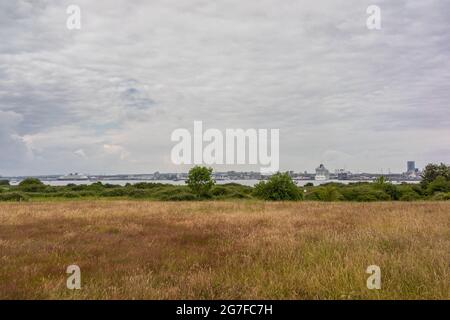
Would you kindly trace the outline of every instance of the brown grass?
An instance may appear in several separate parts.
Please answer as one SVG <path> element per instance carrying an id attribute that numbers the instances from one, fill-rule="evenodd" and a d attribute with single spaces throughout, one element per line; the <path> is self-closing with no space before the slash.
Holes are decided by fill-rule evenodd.
<path id="1" fill-rule="evenodd" d="M 11 299 L 225 299 L 450 299 L 450 202 L 386 203 L 272 203 L 245 201 L 225 202 L 183 202 L 179 203 L 132 201 L 88 201 L 84 202 L 0 203 L 0 298 Z M 382 290 L 367 290 L 365 269 L 372 264 L 380 266 L 382 271 Z M 72 264 L 80 265 L 82 277 L 82 290 L 66 289 L 66 267 Z"/>

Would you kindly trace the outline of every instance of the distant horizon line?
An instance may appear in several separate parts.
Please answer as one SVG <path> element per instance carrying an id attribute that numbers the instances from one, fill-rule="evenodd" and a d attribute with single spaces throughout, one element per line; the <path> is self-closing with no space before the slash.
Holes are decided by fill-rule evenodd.
<path id="1" fill-rule="evenodd" d="M 150 173 L 122 173 L 100 174 L 95 174 L 79 172 L 61 173 L 44 174 L 6 175 L 0 175 L 0 178 L 7 178 L 42 177 L 59 177 L 68 175 L 73 174 L 84 175 L 88 177 L 106 177 L 129 176 L 147 176 L 156 174 L 165 175 L 175 175 L 188 174 L 188 172 L 164 172 L 157 171 Z M 345 170 L 344 173 L 355 174 L 387 175 L 399 175 L 403 174 L 408 173 L 407 171 L 401 172 L 381 172 L 359 171 L 355 171 Z M 218 174 L 224 174 L 231 173 L 244 174 L 248 173 L 253 174 L 257 174 L 263 176 L 272 175 L 276 173 L 267 174 L 263 174 L 258 171 L 241 171 L 229 170 L 227 171 L 213 171 L 213 173 Z M 280 170 L 279 173 L 292 173 L 297 175 L 310 174 L 317 174 L 314 172 L 303 171 L 285 170 Z M 338 173 L 330 170 L 329 174 L 333 175 Z"/>

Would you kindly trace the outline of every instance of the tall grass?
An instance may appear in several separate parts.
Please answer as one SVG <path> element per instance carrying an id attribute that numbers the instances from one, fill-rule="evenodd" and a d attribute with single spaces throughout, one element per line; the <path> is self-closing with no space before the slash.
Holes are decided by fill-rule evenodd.
<path id="1" fill-rule="evenodd" d="M 100 201 L 0 203 L 0 298 L 7 299 L 229 299 L 449 299 L 450 227 L 450 202 L 381 202 L 373 203 L 271 202 L 246 200 L 242 201 L 163 202 L 133 201 Z M 73 291 L 66 289 L 66 266 L 76 264 L 81 267 L 82 289 Z M 382 289 L 369 291 L 366 286 L 366 267 L 374 264 L 380 266 L 382 273 Z"/>

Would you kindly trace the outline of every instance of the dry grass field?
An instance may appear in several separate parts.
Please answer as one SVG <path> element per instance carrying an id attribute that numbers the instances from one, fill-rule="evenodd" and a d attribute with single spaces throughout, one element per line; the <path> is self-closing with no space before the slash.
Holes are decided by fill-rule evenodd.
<path id="1" fill-rule="evenodd" d="M 0 203 L 0 299 L 284 299 L 450 299 L 450 202 L 378 203 L 321 203 L 317 202 L 271 203 L 247 201 L 216 202 L 81 201 L 59 202 Z M 378 290 L 367 290 L 365 269 L 372 264 L 382 267 L 382 288 Z M 81 267 L 82 290 L 68 290 L 66 286 L 66 266 L 76 264 Z"/>

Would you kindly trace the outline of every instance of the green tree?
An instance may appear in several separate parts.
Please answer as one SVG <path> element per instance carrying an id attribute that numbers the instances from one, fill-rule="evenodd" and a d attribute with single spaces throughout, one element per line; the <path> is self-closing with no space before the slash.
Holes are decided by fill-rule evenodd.
<path id="1" fill-rule="evenodd" d="M 427 193 L 430 195 L 434 194 L 436 192 L 449 192 L 450 190 L 450 181 L 446 179 L 442 176 L 438 176 L 438 177 L 428 184 L 427 189 Z"/>
<path id="2" fill-rule="evenodd" d="M 43 191 L 46 187 L 39 179 L 35 178 L 27 178 L 25 179 L 19 183 L 18 187 L 21 191 L 30 192 L 38 192 Z"/>
<path id="3" fill-rule="evenodd" d="M 439 164 L 441 165 L 433 164 L 428 164 L 423 171 L 421 175 L 422 178 L 421 185 L 423 189 L 426 189 L 428 185 L 429 184 L 435 180 L 439 176 L 443 177 L 446 181 L 450 181 L 450 167 L 443 163 Z"/>
<path id="4" fill-rule="evenodd" d="M 9 186 L 10 185 L 9 180 L 0 180 L 0 186 Z"/>
<path id="5" fill-rule="evenodd" d="M 268 200 L 278 201 L 285 200 L 301 200 L 303 195 L 299 188 L 295 184 L 287 173 L 278 173 L 271 176 L 267 182 L 262 181 L 255 185 L 254 194 L 257 197 L 261 199 Z"/>
<path id="6" fill-rule="evenodd" d="M 29 186 L 34 185 L 32 186 L 39 185 L 44 185 L 39 179 L 35 178 L 27 178 L 23 180 L 17 185 L 20 187 Z"/>
<path id="7" fill-rule="evenodd" d="M 196 166 L 191 168 L 188 174 L 188 178 L 186 182 L 193 193 L 198 197 L 208 197 L 212 194 L 210 192 L 216 181 L 212 177 L 212 170 L 214 169 L 200 166 Z"/>
<path id="8" fill-rule="evenodd" d="M 380 185 L 384 185 L 386 183 L 387 179 L 386 180 L 385 176 L 381 175 L 383 176 L 378 177 L 375 181 L 376 184 Z"/>

